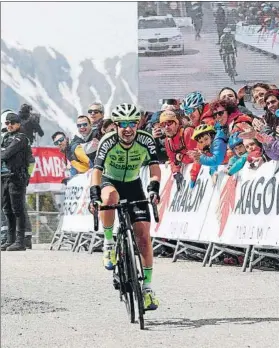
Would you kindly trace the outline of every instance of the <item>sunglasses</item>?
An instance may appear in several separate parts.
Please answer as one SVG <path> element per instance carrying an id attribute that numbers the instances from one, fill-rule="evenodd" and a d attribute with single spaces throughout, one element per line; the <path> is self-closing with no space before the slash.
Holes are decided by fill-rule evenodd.
<path id="1" fill-rule="evenodd" d="M 88 123 L 79 123 L 81 124 L 77 124 L 77 128 L 86 128 L 88 125 Z"/>
<path id="2" fill-rule="evenodd" d="M 97 114 L 102 112 L 99 110 L 95 110 L 89 109 L 88 112 L 88 114 Z"/>
<path id="3" fill-rule="evenodd" d="M 63 137 L 60 138 L 55 141 L 54 142 L 55 147 L 56 146 L 62 143 L 65 139 L 64 135 Z"/>
<path id="4" fill-rule="evenodd" d="M 173 125 L 175 122 L 171 120 L 161 123 L 161 127 L 164 128 L 167 126 L 169 127 Z"/>
<path id="5" fill-rule="evenodd" d="M 185 115 L 189 115 L 193 113 L 196 109 L 197 108 L 186 108 L 188 109 L 184 109 L 184 111 Z"/>
<path id="6" fill-rule="evenodd" d="M 129 127 L 132 128 L 136 127 L 138 123 L 137 122 L 133 122 L 124 121 L 120 122 L 117 124 L 119 128 L 123 128 L 125 129 Z"/>
<path id="7" fill-rule="evenodd" d="M 220 117 L 224 115 L 225 111 L 224 109 L 223 111 L 219 111 L 212 114 L 212 117 L 215 118 L 218 116 L 220 116 Z"/>
<path id="8" fill-rule="evenodd" d="M 14 125 L 18 122 L 14 121 L 7 121 L 6 120 L 5 125 L 7 125 L 7 126 L 11 124 L 12 125 Z"/>

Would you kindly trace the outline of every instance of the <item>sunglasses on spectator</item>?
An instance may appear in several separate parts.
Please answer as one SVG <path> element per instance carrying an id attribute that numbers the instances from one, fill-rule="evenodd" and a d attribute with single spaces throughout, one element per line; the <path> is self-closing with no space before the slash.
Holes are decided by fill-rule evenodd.
<path id="1" fill-rule="evenodd" d="M 81 124 L 77 124 L 77 128 L 86 128 L 88 125 L 88 123 L 79 123 Z"/>
<path id="2" fill-rule="evenodd" d="M 123 122 L 119 122 L 118 125 L 119 128 L 125 128 L 123 129 L 129 128 L 127 127 L 133 128 L 137 126 L 137 122 L 135 122 L 121 121 Z"/>
<path id="3" fill-rule="evenodd" d="M 95 110 L 89 109 L 88 112 L 88 114 L 97 114 L 102 112 L 99 110 Z"/>
<path id="4" fill-rule="evenodd" d="M 12 125 L 14 125 L 18 122 L 12 121 L 7 121 L 6 120 L 5 125 L 7 125 L 7 126 L 11 124 Z"/>
<path id="5" fill-rule="evenodd" d="M 173 125 L 175 122 L 171 120 L 164 122 L 160 124 L 162 128 L 165 128 L 167 125 L 169 127 Z"/>
<path id="6" fill-rule="evenodd" d="M 55 147 L 56 146 L 62 143 L 65 139 L 64 135 L 63 137 L 60 138 L 55 141 L 54 142 Z"/>
<path id="7" fill-rule="evenodd" d="M 226 110 L 221 110 L 223 111 L 219 111 L 212 114 L 212 117 L 215 118 L 218 116 L 220 116 L 220 117 L 224 115 L 225 111 Z"/>

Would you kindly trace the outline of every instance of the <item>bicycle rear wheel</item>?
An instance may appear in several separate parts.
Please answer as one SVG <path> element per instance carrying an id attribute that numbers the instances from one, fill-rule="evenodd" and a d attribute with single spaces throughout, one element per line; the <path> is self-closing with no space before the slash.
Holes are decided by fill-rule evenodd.
<path id="1" fill-rule="evenodd" d="M 120 301 L 124 301 L 129 318 L 130 323 L 135 323 L 135 309 L 133 293 L 133 289 L 131 285 L 129 272 L 129 267 L 126 261 L 128 250 L 127 243 L 122 234 L 118 234 L 119 236 L 116 249 L 116 257 L 117 261 L 113 276 L 114 287 L 119 289 L 120 295 Z"/>
<path id="2" fill-rule="evenodd" d="M 143 273 L 139 251 L 135 256 L 135 249 L 138 250 L 133 233 L 130 229 L 127 229 L 127 242 L 130 268 L 131 270 L 131 280 L 132 286 L 134 293 L 135 299 L 138 305 L 138 312 L 140 327 L 140 329 L 144 329 L 144 313 L 145 313 L 143 300 L 142 287 L 142 283 L 144 278 Z"/>

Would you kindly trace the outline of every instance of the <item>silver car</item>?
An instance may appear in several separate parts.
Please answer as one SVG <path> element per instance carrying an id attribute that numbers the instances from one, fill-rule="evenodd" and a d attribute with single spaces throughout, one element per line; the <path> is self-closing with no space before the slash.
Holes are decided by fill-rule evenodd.
<path id="1" fill-rule="evenodd" d="M 184 54 L 184 44 L 183 37 L 179 28 L 170 14 L 166 16 L 159 16 L 143 17 L 139 17 L 138 26 L 138 33 L 139 37 L 138 46 L 138 54 L 159 53 L 173 53 Z"/>

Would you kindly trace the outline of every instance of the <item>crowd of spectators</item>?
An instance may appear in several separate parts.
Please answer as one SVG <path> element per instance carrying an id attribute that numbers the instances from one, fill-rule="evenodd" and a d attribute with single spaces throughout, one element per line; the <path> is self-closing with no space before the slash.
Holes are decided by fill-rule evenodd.
<path id="1" fill-rule="evenodd" d="M 243 2 L 238 2 L 237 7 L 230 10 L 227 15 L 229 25 L 230 24 L 235 24 L 241 21 L 245 25 L 261 25 L 261 30 L 266 29 L 274 32 L 278 32 L 279 28 L 279 6 L 272 2 L 263 2 L 259 1 L 251 2 Z"/>
<path id="2" fill-rule="evenodd" d="M 181 101 L 176 99 L 161 99 L 159 109 L 152 112 L 142 111 L 142 116 L 139 128 L 152 134 L 156 144 L 158 157 L 160 162 L 169 164 L 179 189 L 183 183 L 182 164 L 192 164 L 190 187 L 194 189 L 201 165 L 207 166 L 214 182 L 221 168 L 225 168 L 224 172 L 228 175 L 234 175 L 246 165 L 253 171 L 269 160 L 279 160 L 279 91 L 276 86 L 263 83 L 258 83 L 253 86 L 245 86 L 237 92 L 228 86 L 218 92 L 215 100 L 206 101 L 201 92 L 195 91 L 188 94 Z M 109 117 L 104 118 L 104 106 L 100 103 L 93 103 L 88 110 L 88 114 L 78 116 L 76 122 L 77 130 L 71 141 L 64 132 L 57 132 L 52 135 L 53 144 L 58 147 L 68 161 L 69 177 L 84 172 L 93 167 L 96 151 L 101 137 L 108 132 L 114 130 L 115 126 Z M 252 111 L 247 108 L 244 101 L 248 92 L 251 96 L 255 105 L 263 110 L 262 117 L 254 115 Z"/>

